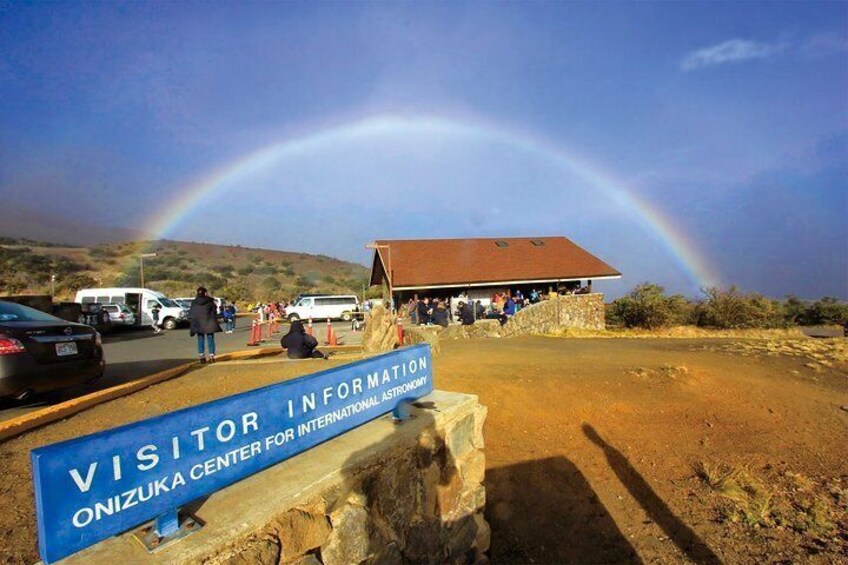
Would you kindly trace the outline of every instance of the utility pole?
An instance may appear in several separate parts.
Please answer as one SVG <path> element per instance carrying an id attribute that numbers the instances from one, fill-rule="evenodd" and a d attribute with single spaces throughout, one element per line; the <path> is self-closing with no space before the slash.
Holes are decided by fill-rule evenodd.
<path id="1" fill-rule="evenodd" d="M 156 257 L 159 255 L 155 253 L 144 253 L 139 255 L 140 263 L 140 284 L 141 288 L 144 288 L 144 258 L 151 258 Z"/>
<path id="2" fill-rule="evenodd" d="M 55 285 L 56 277 L 55 273 L 51 273 L 51 297 L 56 295 L 55 294 Z"/>

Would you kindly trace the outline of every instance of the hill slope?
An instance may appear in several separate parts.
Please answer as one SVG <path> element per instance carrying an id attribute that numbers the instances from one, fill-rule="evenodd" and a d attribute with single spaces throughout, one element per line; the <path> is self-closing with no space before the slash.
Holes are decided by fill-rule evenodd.
<path id="1" fill-rule="evenodd" d="M 172 296 L 193 296 L 196 286 L 205 285 L 214 295 L 241 301 L 264 301 L 290 299 L 301 292 L 361 293 L 368 280 L 368 268 L 322 255 L 166 240 L 129 242 L 83 247 L 60 246 L 27 240 L 0 238 L 0 294 L 51 293 L 51 274 L 55 274 L 55 295 L 63 299 L 71 299 L 78 288 L 105 286 L 140 286 L 139 253 L 157 253 L 156 257 L 144 259 L 144 285 Z"/>

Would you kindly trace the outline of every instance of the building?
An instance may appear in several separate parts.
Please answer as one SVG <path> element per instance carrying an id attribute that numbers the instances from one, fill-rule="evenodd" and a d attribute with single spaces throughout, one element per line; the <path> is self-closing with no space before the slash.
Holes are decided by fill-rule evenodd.
<path id="1" fill-rule="evenodd" d="M 553 289 L 568 291 L 583 287 L 591 291 L 593 281 L 621 278 L 620 272 L 565 237 L 550 237 L 401 240 L 379 240 L 368 246 L 375 250 L 371 271 L 370 286 L 384 285 L 399 305 L 415 295 L 422 297 L 452 298 L 464 293 L 472 300 L 480 300 L 485 306 L 494 293 L 521 290 L 527 297 L 532 289 L 547 292 Z"/>

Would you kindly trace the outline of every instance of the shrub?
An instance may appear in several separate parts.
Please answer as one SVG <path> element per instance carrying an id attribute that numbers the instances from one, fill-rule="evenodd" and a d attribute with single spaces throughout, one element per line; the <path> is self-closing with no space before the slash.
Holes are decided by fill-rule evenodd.
<path id="1" fill-rule="evenodd" d="M 805 314 L 805 321 L 807 325 L 822 325 L 839 324 L 848 319 L 848 303 L 843 302 L 834 297 L 823 297 L 811 305 Z"/>
<path id="2" fill-rule="evenodd" d="M 769 299 L 757 293 L 743 294 L 734 286 L 729 288 L 711 287 L 702 290 L 706 297 L 698 306 L 697 311 L 698 325 L 722 329 L 741 328 L 772 328 L 785 327 L 787 323 L 783 306 L 780 302 Z"/>
<path id="3" fill-rule="evenodd" d="M 619 322 L 628 327 L 640 327 L 650 329 L 664 327 L 687 322 L 691 311 L 691 306 L 682 295 L 666 296 L 664 287 L 651 283 L 643 283 L 634 288 L 629 295 L 619 298 L 612 302 L 609 309 L 611 323 Z"/>

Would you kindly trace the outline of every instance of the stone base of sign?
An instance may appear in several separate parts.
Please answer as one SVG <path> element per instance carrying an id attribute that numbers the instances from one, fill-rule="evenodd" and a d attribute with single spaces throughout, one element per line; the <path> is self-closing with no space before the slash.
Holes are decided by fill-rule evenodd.
<path id="1" fill-rule="evenodd" d="M 414 403 L 413 418 L 398 425 L 387 416 L 366 424 L 298 456 L 274 466 L 195 503 L 188 509 L 206 524 L 199 532 L 151 556 L 128 532 L 67 558 L 66 563 L 79 564 L 148 563 L 267 564 L 332 565 L 364 562 L 381 563 L 482 563 L 489 547 L 490 529 L 482 515 L 485 504 L 483 439 L 482 428 L 487 412 L 474 395 L 436 391 Z"/>

